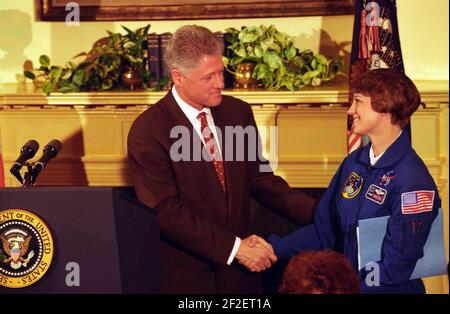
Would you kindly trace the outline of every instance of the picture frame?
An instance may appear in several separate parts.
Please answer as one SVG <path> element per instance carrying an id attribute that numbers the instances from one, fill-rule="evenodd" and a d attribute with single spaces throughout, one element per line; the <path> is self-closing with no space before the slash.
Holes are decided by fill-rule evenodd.
<path id="1" fill-rule="evenodd" d="M 74 3 L 79 4 L 80 14 L 80 21 L 117 21 L 121 20 L 134 21 L 144 20 L 148 21 L 157 20 L 209 19 L 281 17 L 337 15 L 353 14 L 353 0 L 274 0 L 270 1 L 252 0 L 217 0 L 211 1 L 199 0 L 97 0 L 78 0 Z M 66 11 L 66 4 L 72 2 L 65 0 L 36 0 L 37 21 L 65 21 L 66 16 L 73 9 L 69 7 Z"/>

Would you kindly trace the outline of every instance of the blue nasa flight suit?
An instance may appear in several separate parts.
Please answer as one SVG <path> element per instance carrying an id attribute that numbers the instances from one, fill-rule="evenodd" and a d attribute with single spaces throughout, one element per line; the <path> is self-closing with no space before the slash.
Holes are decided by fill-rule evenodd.
<path id="1" fill-rule="evenodd" d="M 356 229 L 358 220 L 390 215 L 387 232 L 382 244 L 381 260 L 377 261 L 379 266 L 380 286 L 367 286 L 365 278 L 373 269 L 365 270 L 364 266 L 359 272 L 362 293 L 426 293 L 421 279 L 409 280 L 416 263 L 423 255 L 423 248 L 428 236 L 433 221 L 436 217 L 441 204 L 436 185 L 423 162 L 411 146 L 407 132 L 403 131 L 399 137 L 385 152 L 374 166 L 370 166 L 369 154 L 370 144 L 352 153 L 344 160 L 317 206 L 313 224 L 301 228 L 282 238 L 275 235 L 268 237 L 278 258 L 289 258 L 301 251 L 310 250 L 333 249 L 344 254 L 351 262 L 355 270 L 358 270 L 358 251 Z M 407 209 L 418 190 L 430 197 L 430 206 L 418 210 L 413 208 L 409 213 Z"/>

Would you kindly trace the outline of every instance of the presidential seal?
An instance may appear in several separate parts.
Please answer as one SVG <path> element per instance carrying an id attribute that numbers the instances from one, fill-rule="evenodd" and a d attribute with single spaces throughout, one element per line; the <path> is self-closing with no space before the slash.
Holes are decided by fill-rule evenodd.
<path id="1" fill-rule="evenodd" d="M 22 288 L 33 284 L 40 280 L 49 268 L 52 260 L 54 247 L 52 237 L 49 229 L 43 221 L 37 216 L 31 212 L 19 209 L 9 209 L 0 212 L 0 237 L 1 241 L 0 256 L 0 285 L 9 288 Z"/>

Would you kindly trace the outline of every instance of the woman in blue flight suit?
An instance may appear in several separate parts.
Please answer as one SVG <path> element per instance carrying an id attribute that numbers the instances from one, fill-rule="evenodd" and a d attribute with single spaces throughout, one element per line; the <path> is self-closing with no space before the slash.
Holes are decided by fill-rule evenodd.
<path id="1" fill-rule="evenodd" d="M 342 253 L 349 258 L 355 270 L 359 271 L 361 289 L 361 293 L 426 293 L 421 279 L 409 280 L 416 263 L 423 255 L 423 248 L 441 203 L 435 183 L 423 162 L 411 146 L 407 132 L 402 130 L 420 103 L 420 95 L 412 81 L 402 73 L 383 69 L 369 71 L 361 75 L 353 90 L 353 102 L 347 113 L 353 116 L 355 133 L 367 135 L 370 139 L 370 143 L 349 155 L 342 163 L 316 208 L 314 223 L 298 230 L 283 238 L 273 235 L 269 239 L 277 256 L 281 258 L 288 258 L 303 250 L 333 249 Z M 364 265 L 358 270 L 358 251 L 356 229 L 358 220 L 377 217 L 390 215 L 386 234 L 382 244 L 381 260 L 377 261 L 379 272 L 379 284 L 372 285 L 371 281 L 366 282 L 366 278 L 374 268 L 366 269 Z"/>

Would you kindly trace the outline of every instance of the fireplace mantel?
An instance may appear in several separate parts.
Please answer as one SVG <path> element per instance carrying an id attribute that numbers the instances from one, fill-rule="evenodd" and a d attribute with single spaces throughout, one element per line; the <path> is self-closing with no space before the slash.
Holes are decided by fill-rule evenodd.
<path id="1" fill-rule="evenodd" d="M 164 96 L 165 92 L 145 92 L 141 91 L 53 94 L 47 97 L 30 84 L 2 84 L 0 88 L 0 131 L 4 163 L 7 170 L 17 156 L 20 148 L 28 139 L 36 139 L 42 146 L 55 137 L 65 144 L 61 155 L 50 163 L 39 179 L 39 185 L 111 185 L 118 186 L 131 184 L 126 157 L 126 140 L 129 129 L 136 116 Z M 261 133 L 269 134 L 270 128 L 277 125 L 278 135 L 275 143 L 278 148 L 276 173 L 283 176 L 293 187 L 310 188 L 323 188 L 327 186 L 332 176 L 347 153 L 346 144 L 346 112 L 348 104 L 348 88 L 345 83 L 325 87 L 311 88 L 300 91 L 230 90 L 223 93 L 237 97 L 251 104 Z M 433 176 L 440 186 L 446 183 L 443 172 L 448 161 L 441 144 L 441 118 L 448 109 L 448 85 L 444 82 L 430 82 L 418 81 L 418 85 L 421 92 L 424 105 L 413 117 L 412 130 L 413 144 L 428 166 Z M 270 140 L 268 136 L 263 139 L 264 155 L 271 158 L 270 150 Z M 17 186 L 18 182 L 7 172 L 6 177 L 6 186 Z"/>

